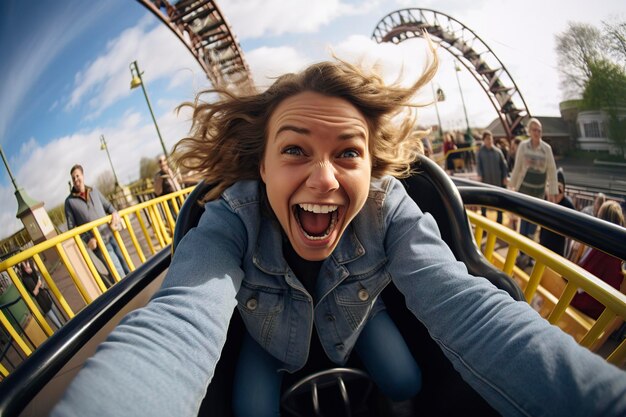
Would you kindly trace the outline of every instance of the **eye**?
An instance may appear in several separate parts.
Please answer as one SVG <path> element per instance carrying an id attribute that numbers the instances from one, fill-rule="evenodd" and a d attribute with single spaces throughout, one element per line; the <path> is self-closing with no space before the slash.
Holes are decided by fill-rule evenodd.
<path id="1" fill-rule="evenodd" d="M 304 153 L 302 149 L 298 146 L 287 146 L 281 150 L 281 154 L 291 155 L 295 156 L 299 156 L 304 155 Z"/>
<path id="2" fill-rule="evenodd" d="M 360 152 L 354 149 L 349 149 L 344 151 L 343 150 L 340 154 L 340 157 L 343 158 L 357 158 L 360 156 Z"/>

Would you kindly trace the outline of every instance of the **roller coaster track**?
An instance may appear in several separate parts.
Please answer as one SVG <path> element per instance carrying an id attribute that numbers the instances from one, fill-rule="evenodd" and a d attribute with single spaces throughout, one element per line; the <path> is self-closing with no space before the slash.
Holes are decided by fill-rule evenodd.
<path id="1" fill-rule="evenodd" d="M 239 44 L 225 17 L 214 0 L 182 0 L 172 4 L 167 0 L 137 0 L 172 30 L 195 57 L 214 87 L 227 87 L 242 90 L 252 89 L 253 83 L 251 74 Z"/>
<path id="2" fill-rule="evenodd" d="M 472 74 L 486 94 L 497 112 L 506 133 L 509 138 L 526 133 L 522 122 L 531 115 L 522 95 L 509 72 L 495 54 L 473 31 L 457 20 L 445 14 L 430 9 L 413 8 L 394 11 L 380 20 L 371 37 L 379 43 L 390 42 L 396 44 L 409 39 L 421 37 L 425 30 L 432 39 L 449 52 Z"/>

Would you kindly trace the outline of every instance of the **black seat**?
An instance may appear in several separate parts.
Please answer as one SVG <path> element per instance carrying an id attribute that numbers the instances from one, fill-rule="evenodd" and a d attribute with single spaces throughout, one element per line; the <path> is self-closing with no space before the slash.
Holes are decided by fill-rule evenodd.
<path id="1" fill-rule="evenodd" d="M 473 389 L 463 381 L 434 341 L 430 338 L 427 330 L 406 308 L 403 296 L 393 285 L 389 285 L 382 294 L 389 313 L 403 335 L 423 372 L 423 389 L 413 400 L 419 415 L 440 415 L 453 416 L 470 415 L 493 416 L 498 415 Z M 481 254 L 475 244 L 461 198 L 453 183 L 441 168 L 428 158 L 421 156 L 417 166 L 418 173 L 403 181 L 409 194 L 424 211 L 432 214 L 439 226 L 443 240 L 449 245 L 457 260 L 464 262 L 471 274 L 485 277 L 497 287 L 506 291 L 516 300 L 524 300 L 522 291 L 513 280 L 490 264 Z M 232 416 L 230 402 L 234 371 L 244 327 L 239 314 L 234 314 L 228 332 L 227 340 L 199 415 Z M 200 183 L 187 198 L 179 213 L 172 246 L 173 252 L 186 232 L 195 227 L 204 209 L 198 201 L 212 186 L 208 184 Z M 285 376 L 284 387 L 288 387 L 291 383 L 304 380 L 313 373 L 336 366 L 326 358 L 317 340 L 313 340 L 308 364 L 295 374 Z M 346 367 L 362 368 L 356 355 L 352 355 Z M 373 407 L 369 413 L 357 415 L 381 415 L 380 409 L 374 409 L 375 404 L 369 404 Z"/>

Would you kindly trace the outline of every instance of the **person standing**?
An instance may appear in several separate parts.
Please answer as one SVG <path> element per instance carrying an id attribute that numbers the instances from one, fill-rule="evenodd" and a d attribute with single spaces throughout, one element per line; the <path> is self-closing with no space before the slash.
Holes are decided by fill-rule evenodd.
<path id="1" fill-rule="evenodd" d="M 581 212 L 594 217 L 597 217 L 600 207 L 604 204 L 606 200 L 606 196 L 604 193 L 600 192 L 595 196 L 593 204 L 587 206 L 582 209 Z"/>
<path id="2" fill-rule="evenodd" d="M 531 139 L 521 142 L 516 153 L 515 165 L 511 175 L 510 186 L 515 191 L 538 198 L 543 199 L 546 194 L 550 202 L 554 202 L 558 193 L 558 185 L 556 171 L 556 165 L 551 147 L 542 140 L 542 124 L 537 118 L 531 118 L 527 124 Z M 522 219 L 520 226 L 520 234 L 531 238 L 535 233 L 537 225 Z M 546 185 L 548 189 L 546 193 Z"/>
<path id="3" fill-rule="evenodd" d="M 154 191 L 157 197 L 169 194 L 182 189 L 181 185 L 183 181 L 178 171 L 174 171 L 169 167 L 166 155 L 161 154 L 156 158 L 159 165 L 159 171 L 155 174 L 154 181 Z M 171 199 L 167 199 L 167 203 L 172 216 L 176 221 L 177 217 L 177 212 Z"/>
<path id="4" fill-rule="evenodd" d="M 587 248 L 582 256 L 577 263 L 583 268 L 621 292 L 626 294 L 626 282 L 623 271 L 626 270 L 626 264 L 621 259 L 616 258 L 594 248 Z M 597 320 L 605 309 L 604 305 L 593 297 L 579 288 L 577 292 L 572 300 L 571 305 L 585 314 Z M 602 220 L 615 224 L 621 227 L 625 227 L 626 225 L 622 210 L 618 202 L 613 200 L 608 200 L 598 209 L 597 217 Z"/>
<path id="5" fill-rule="evenodd" d="M 511 173 L 514 167 L 517 150 L 521 142 L 521 140 L 519 137 L 515 137 L 510 143 L 509 152 L 508 151 L 507 161 L 509 172 L 510 173 Z"/>
<path id="6" fill-rule="evenodd" d="M 59 318 L 60 312 L 58 315 L 54 304 L 47 288 L 45 288 L 39 272 L 34 269 L 29 260 L 19 263 L 18 265 L 19 275 L 25 287 L 34 298 L 41 310 L 59 330 L 62 326 L 61 319 Z"/>
<path id="7" fill-rule="evenodd" d="M 125 276 L 130 270 L 112 233 L 111 228 L 117 231 L 120 226 L 120 217 L 114 206 L 96 189 L 85 185 L 84 178 L 84 171 L 82 165 L 76 164 L 70 170 L 73 185 L 69 195 L 65 201 L 65 214 L 69 231 L 73 228 L 101 218 L 111 213 L 112 218 L 110 223 L 101 225 L 98 228 L 114 266 L 121 277 Z M 108 284 L 114 285 L 113 274 L 92 232 L 82 234 L 82 239 L 104 265 L 109 273 Z"/>
<path id="8" fill-rule="evenodd" d="M 493 145 L 493 135 L 489 130 L 485 130 L 482 135 L 483 144 L 478 152 L 477 159 L 477 172 L 479 177 L 479 181 L 500 187 L 506 187 L 507 181 L 508 168 L 503 153 L 498 147 Z M 502 211 L 497 210 L 497 222 L 502 224 Z M 486 207 L 481 207 L 482 216 L 486 216 Z"/>
<path id="9" fill-rule="evenodd" d="M 449 154 L 449 152 L 456 150 L 457 146 L 455 142 L 454 135 L 451 133 L 447 133 L 444 135 L 443 150 L 444 156 L 446 163 L 446 169 L 449 174 L 452 174 L 455 170 L 454 161 L 458 156 L 458 154 Z"/>
<path id="10" fill-rule="evenodd" d="M 156 195 L 159 196 L 165 195 L 182 189 L 181 185 L 182 180 L 178 172 L 174 172 L 169 166 L 166 156 L 161 154 L 156 158 L 159 165 L 159 171 L 155 174 L 154 181 L 154 190 Z"/>

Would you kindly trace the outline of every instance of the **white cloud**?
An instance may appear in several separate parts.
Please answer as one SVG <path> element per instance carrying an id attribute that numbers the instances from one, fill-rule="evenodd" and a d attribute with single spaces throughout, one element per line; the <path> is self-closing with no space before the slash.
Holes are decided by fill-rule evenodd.
<path id="1" fill-rule="evenodd" d="M 533 113 L 537 115 L 557 115 L 560 96 L 554 49 L 554 34 L 564 30 L 568 21 L 588 22 L 595 25 L 626 8 L 622 0 L 606 0 L 601 7 L 583 0 L 553 1 L 528 0 L 523 6 L 512 9 L 510 1 L 480 0 L 474 2 L 425 0 L 421 2 L 402 0 L 384 3 L 377 1 L 355 2 L 346 0 L 294 1 L 230 0 L 219 4 L 238 38 L 248 39 L 255 49 L 243 51 L 258 84 L 269 85 L 274 77 L 286 72 L 297 71 L 319 58 L 318 46 L 333 38 L 332 44 L 321 59 L 329 59 L 331 51 L 345 59 L 373 64 L 377 62 L 386 78 L 392 81 L 401 71 L 408 80 L 422 71 L 424 47 L 407 41 L 398 46 L 390 44 L 378 45 L 368 39 L 369 31 L 348 37 L 334 33 L 348 33 L 344 25 L 370 18 L 373 23 L 396 8 L 418 6 L 436 9 L 453 16 L 470 28 L 488 44 L 509 70 Z M 153 157 L 162 151 L 152 122 L 141 97 L 136 107 L 125 110 L 122 117 L 83 126 L 82 130 L 59 137 L 42 146 L 40 138 L 31 138 L 10 162 L 19 184 L 34 198 L 45 202 L 47 209 L 60 204 L 67 195 L 68 168 L 77 161 L 85 165 L 87 181 L 92 184 L 102 172 L 111 170 L 105 153 L 99 150 L 99 135 L 105 134 L 116 171 L 122 183 L 137 178 L 140 157 Z M 208 84 L 197 63 L 170 31 L 149 15 L 142 22 L 111 40 L 104 50 L 77 74 L 69 108 L 95 117 L 132 94 L 141 96 L 140 91 L 129 91 L 130 74 L 128 64 L 138 59 L 150 94 L 156 91 L 157 82 L 169 92 L 189 88 L 183 95 L 188 99 Z M 22 98 L 35 80 L 40 79 L 45 68 L 65 39 L 57 36 L 44 36 L 20 49 L 25 53 L 13 66 L 22 72 L 8 72 L 0 82 L 2 107 L 10 110 L 0 113 L 0 136 L 8 122 L 18 115 Z M 446 51 L 440 49 L 441 67 L 433 83 L 444 90 L 446 98 L 438 107 L 444 129 L 464 129 L 466 121 L 452 58 Z M 485 126 L 497 116 L 486 95 L 466 70 L 458 73 L 470 124 L 474 126 Z M 151 97 L 163 138 L 168 148 L 186 134 L 190 123 L 187 111 L 177 117 L 172 110 L 177 103 L 167 95 Z M 0 205 L 0 237 L 14 232 L 21 225 L 15 218 L 16 206 L 12 186 L 0 187 L 0 199 L 6 203 Z M 423 124 L 437 124 L 435 106 L 420 110 L 419 121 Z M 84 22 L 79 18 L 74 24 L 57 25 L 56 29 L 68 33 Z M 353 15 L 358 20 L 341 19 L 342 28 L 333 27 L 333 21 Z M 311 33 L 309 40 L 299 35 L 296 45 L 291 34 Z M 381 15 L 363 15 L 374 10 Z M 430 100 L 428 86 L 423 93 Z"/>
<path id="2" fill-rule="evenodd" d="M 261 87 L 271 85 L 276 77 L 289 72 L 295 72 L 302 69 L 307 65 L 311 63 L 311 58 L 306 56 L 294 48 L 289 46 L 284 46 L 280 47 L 261 47 L 246 53 L 246 59 L 254 78 L 255 84 Z"/>
<path id="3" fill-rule="evenodd" d="M 104 133 L 114 168 L 121 182 L 127 183 L 139 178 L 139 162 L 142 157 L 152 158 L 162 152 L 161 147 L 154 125 L 147 115 L 130 112 L 118 120 L 120 124 L 103 127 L 95 127 L 86 131 L 57 138 L 42 146 L 33 139 L 22 145 L 19 155 L 11 159 L 10 166 L 21 167 L 14 172 L 18 185 L 25 189 L 32 198 L 45 202 L 45 208 L 50 209 L 62 203 L 68 194 L 69 168 L 79 162 L 85 169 L 85 176 L 87 184 L 95 184 L 97 178 L 105 171 L 110 171 L 110 164 L 105 152 L 100 150 L 100 135 Z M 170 150 L 176 142 L 187 134 L 190 125 L 188 112 L 184 111 L 177 117 L 172 110 L 157 118 L 166 148 Z M 4 202 L 0 208 L 0 236 L 7 236 L 21 228 L 21 223 L 15 219 L 17 204 L 11 188 L 0 186 L 0 197 Z"/>
<path id="4" fill-rule="evenodd" d="M 87 65 L 86 69 L 76 75 L 74 87 L 65 109 L 70 111 L 76 108 L 87 98 L 90 113 L 88 119 L 92 120 L 117 101 L 131 94 L 130 85 L 131 76 L 129 66 L 131 62 L 137 60 L 145 85 L 163 78 L 172 78 L 170 85 L 175 88 L 186 78 L 199 71 L 199 65 L 187 49 L 181 46 L 180 40 L 173 36 L 169 29 L 153 19 L 149 20 L 145 19 L 136 26 L 126 30 L 108 44 L 105 52 Z M 180 68 L 188 70 L 187 74 Z"/>
<path id="5" fill-rule="evenodd" d="M 220 3 L 220 7 L 233 27 L 239 39 L 257 38 L 264 36 L 276 36 L 288 33 L 312 33 L 327 25 L 333 20 L 346 15 L 355 15 L 367 13 L 380 2 L 374 1 L 366 1 L 359 5 L 345 3 L 339 0 L 320 0 L 316 1 L 302 0 L 292 0 L 288 2 L 281 0 L 233 0 Z"/>

